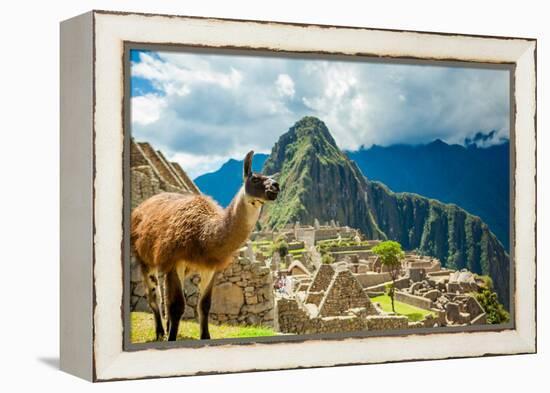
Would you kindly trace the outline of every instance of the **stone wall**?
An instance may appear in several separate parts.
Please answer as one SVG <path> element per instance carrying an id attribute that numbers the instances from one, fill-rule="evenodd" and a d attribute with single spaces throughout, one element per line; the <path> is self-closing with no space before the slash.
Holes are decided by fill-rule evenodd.
<path id="1" fill-rule="evenodd" d="M 350 253 L 342 252 L 335 252 L 330 254 L 335 258 L 335 261 L 342 261 L 350 257 Z M 365 260 L 372 256 L 372 251 L 367 250 L 365 251 L 357 251 L 352 254 L 355 255 L 360 259 L 364 259 Z"/>
<path id="2" fill-rule="evenodd" d="M 160 151 L 154 150 L 149 143 L 136 143 L 133 139 L 131 142 L 130 163 L 131 171 L 131 206 L 133 208 L 146 199 L 161 192 L 200 193 L 195 184 L 191 181 L 183 170 L 177 163 L 169 162 Z"/>
<path id="3" fill-rule="evenodd" d="M 395 285 L 397 289 L 402 289 L 407 288 L 409 287 L 410 281 L 408 277 L 404 277 L 400 278 L 395 281 Z M 386 292 L 387 288 L 385 287 L 389 284 L 391 284 L 391 281 L 389 281 L 384 283 L 372 286 L 366 288 L 371 292 Z"/>
<path id="4" fill-rule="evenodd" d="M 355 245 L 353 246 L 334 246 L 329 248 L 328 251 L 333 252 L 340 252 L 344 251 L 348 252 L 353 251 L 368 251 L 373 247 L 369 245 Z"/>
<path id="5" fill-rule="evenodd" d="M 432 301 L 428 298 L 420 296 L 413 295 L 405 292 L 399 291 L 395 291 L 395 300 L 417 307 L 428 310 L 432 309 Z"/>
<path id="6" fill-rule="evenodd" d="M 367 288 L 381 284 L 391 281 L 391 277 L 389 273 L 386 272 L 382 273 L 369 272 L 361 274 L 356 274 L 355 276 L 361 284 L 363 288 Z"/>
<path id="7" fill-rule="evenodd" d="M 294 233 L 296 240 L 303 242 L 309 247 L 314 246 L 315 242 L 315 231 L 313 228 L 309 229 L 310 228 L 306 228 L 302 229 L 296 229 Z"/>
<path id="8" fill-rule="evenodd" d="M 305 310 L 301 308 L 295 299 L 285 298 L 279 298 L 277 300 L 278 330 L 285 333 L 304 334 L 333 333 L 359 331 L 366 330 L 367 326 L 366 319 L 361 315 L 348 315 L 336 317 L 317 317 L 311 318 Z"/>
<path id="9" fill-rule="evenodd" d="M 143 282 L 141 271 L 134 258 L 131 258 L 130 267 L 130 307 L 131 311 L 136 311 L 149 312 L 151 311 L 148 305 L 147 300 L 145 296 L 146 290 L 145 286 Z"/>
<path id="10" fill-rule="evenodd" d="M 131 207 L 134 208 L 148 198 L 161 192 L 180 192 L 182 190 L 164 181 L 156 175 L 153 169 L 148 165 L 131 168 Z"/>
<path id="11" fill-rule="evenodd" d="M 305 247 L 305 243 L 302 241 L 298 241 L 294 242 L 288 243 L 288 250 L 291 251 L 295 250 L 302 249 Z"/>
<path id="12" fill-rule="evenodd" d="M 314 304 L 317 306 L 319 306 L 324 297 L 325 293 L 324 291 L 320 291 L 318 292 L 308 292 L 307 295 L 305 302 L 310 304 Z"/>
<path id="13" fill-rule="evenodd" d="M 261 240 L 274 241 L 275 239 L 275 233 L 270 231 L 268 232 L 264 231 L 260 232 L 256 231 L 251 233 L 250 240 L 253 241 L 263 241 Z"/>
<path id="14" fill-rule="evenodd" d="M 241 255 L 226 269 L 218 274 L 213 290 L 212 303 L 210 314 L 210 322 L 217 324 L 235 324 L 272 326 L 274 317 L 273 283 L 269 268 L 262 263 Z M 130 305 L 131 311 L 141 311 L 150 312 L 145 295 L 145 288 L 142 282 L 140 268 L 132 262 L 131 279 L 131 296 Z M 184 293 L 186 305 L 183 319 L 197 319 L 197 313 L 196 308 L 198 303 L 200 276 L 196 274 L 188 276 L 184 283 Z M 161 276 L 161 292 L 163 293 L 163 280 Z"/>
<path id="15" fill-rule="evenodd" d="M 323 240 L 334 239 L 338 237 L 338 235 L 339 231 L 335 228 L 322 228 L 315 230 L 315 242 L 321 241 Z"/>
<path id="16" fill-rule="evenodd" d="M 210 320 L 214 323 L 257 325 L 273 326 L 274 312 L 273 283 L 269 268 L 257 261 L 253 261 L 244 256 L 239 256 L 234 263 L 218 275 L 213 291 L 213 297 L 210 315 Z"/>
<path id="17" fill-rule="evenodd" d="M 344 314 L 347 310 L 357 308 L 365 308 L 368 315 L 374 313 L 373 306 L 369 298 L 363 291 L 361 286 L 357 280 L 349 270 L 342 270 L 337 273 L 327 290 L 327 294 L 321 302 L 319 306 L 319 316 L 338 316 Z"/>
<path id="18" fill-rule="evenodd" d="M 408 328 L 408 319 L 406 316 L 390 315 L 372 315 L 366 317 L 367 329 L 370 330 L 383 330 L 400 329 L 404 329 Z"/>
<path id="19" fill-rule="evenodd" d="M 310 292 L 316 292 L 327 289 L 329 285 L 335 272 L 331 266 L 327 264 L 322 264 L 319 268 L 315 275 L 314 279 L 309 289 Z"/>

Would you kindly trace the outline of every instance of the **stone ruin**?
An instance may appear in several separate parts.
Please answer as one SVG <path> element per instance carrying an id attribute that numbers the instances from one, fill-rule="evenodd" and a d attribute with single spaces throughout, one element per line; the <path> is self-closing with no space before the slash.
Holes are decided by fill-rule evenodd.
<path id="1" fill-rule="evenodd" d="M 286 262 L 289 268 L 280 270 L 294 279 L 294 293 L 289 297 L 277 298 L 278 320 L 282 332 L 297 332 L 301 326 L 304 331 L 328 329 L 319 318 L 326 317 L 319 308 L 332 279 L 337 275 L 328 272 L 346 272 L 346 276 L 353 277 L 353 289 L 357 284 L 368 298 L 386 293 L 391 277 L 376 255 L 370 249 L 380 241 L 361 241 L 361 245 L 333 245 L 327 249 L 335 261 L 330 266 L 321 264 L 321 257 L 318 252 L 314 257 L 316 263 L 311 263 L 313 247 L 302 255 Z M 367 317 L 371 329 L 378 328 L 384 329 L 393 328 L 451 326 L 487 323 L 486 313 L 473 294 L 479 289 L 481 282 L 474 274 L 466 270 L 456 271 L 442 268 L 441 263 L 437 258 L 419 255 L 414 252 L 407 252 L 403 261 L 400 277 L 395 281 L 397 301 L 431 312 L 423 321 L 408 323 L 398 316 L 387 315 L 380 310 L 376 319 L 374 314 Z M 303 238 L 303 233 L 307 232 L 312 239 L 323 239 L 328 229 L 337 240 L 344 238 L 342 234 L 354 234 L 345 239 L 361 240 L 361 235 L 346 227 L 340 228 L 334 223 L 324 227 L 320 225 L 317 220 L 314 226 L 294 225 L 283 231 L 290 242 Z M 342 294 L 338 301 L 342 306 L 329 316 L 349 317 L 349 309 L 353 307 L 347 305 L 347 295 Z M 362 326 L 359 321 L 351 321 L 347 317 L 346 322 L 339 321 L 338 329 L 342 329 L 342 324 L 347 324 L 348 328 Z M 292 322 L 291 314 L 301 322 Z M 390 317 L 399 317 L 392 321 Z"/>
<path id="2" fill-rule="evenodd" d="M 146 199 L 161 192 L 200 193 L 198 188 L 181 167 L 178 163 L 168 161 L 160 151 L 154 149 L 149 143 L 143 142 L 135 142 L 132 138 L 131 143 L 130 161 L 131 185 L 131 206 L 134 208 Z"/>
<path id="3" fill-rule="evenodd" d="M 392 329 L 407 328 L 408 321 L 406 317 L 387 315 L 375 307 L 357 279 L 353 275 L 349 269 L 335 268 L 329 264 L 320 265 L 312 280 L 307 276 L 297 280 L 294 293 L 288 295 L 280 295 L 276 297 L 276 325 L 278 330 L 284 333 L 305 334 L 362 331 L 380 329 Z"/>
<path id="4" fill-rule="evenodd" d="M 439 260 L 435 258 L 417 255 L 413 253 L 407 253 L 402 265 L 402 274 L 396 282 L 395 300 L 432 312 L 435 317 L 428 317 L 423 323 L 425 327 L 460 325 L 477 324 L 483 324 L 487 323 L 485 312 L 473 294 L 478 291 L 481 281 L 475 278 L 474 274 L 464 269 L 460 271 L 455 271 L 448 269 L 443 269 Z M 373 266 L 377 273 L 369 272 L 355 274 L 369 295 L 374 296 L 382 294 L 386 291 L 386 285 L 390 282 L 389 274 L 377 268 L 376 261 Z M 386 278 L 385 282 L 378 283 Z M 365 263 L 367 270 L 369 264 Z"/>
<path id="5" fill-rule="evenodd" d="M 274 303 L 273 282 L 270 269 L 264 263 L 257 261 L 251 251 L 250 242 L 230 266 L 218 274 L 213 291 L 212 304 L 210 314 L 210 322 L 215 323 L 273 326 L 274 314 Z"/>
<path id="6" fill-rule="evenodd" d="M 420 280 L 411 280 L 411 285 L 401 291 L 397 292 L 397 297 L 400 301 L 433 311 L 437 318 L 432 323 L 437 326 L 468 325 L 487 324 L 487 316 L 485 311 L 472 293 L 477 292 L 482 283 L 474 274 L 466 270 L 456 271 L 443 269 L 428 273 Z"/>

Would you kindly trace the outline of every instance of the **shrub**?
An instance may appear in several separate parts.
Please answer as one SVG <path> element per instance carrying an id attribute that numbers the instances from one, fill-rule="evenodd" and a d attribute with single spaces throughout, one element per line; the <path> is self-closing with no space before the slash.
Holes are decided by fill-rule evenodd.
<path id="1" fill-rule="evenodd" d="M 326 253 L 322 255 L 322 259 L 321 260 L 323 264 L 330 264 L 334 262 L 335 260 L 335 259 L 331 254 L 327 253 Z"/>
<path id="2" fill-rule="evenodd" d="M 276 240 L 273 245 L 273 253 L 278 252 L 281 258 L 284 258 L 289 253 L 289 249 L 288 244 L 283 236 L 279 236 Z"/>
<path id="3" fill-rule="evenodd" d="M 510 314 L 498 300 L 497 295 L 494 291 L 492 279 L 488 276 L 480 276 L 485 283 L 475 295 L 476 298 L 487 314 L 487 322 L 490 324 L 497 324 L 509 322 L 510 318 Z"/>

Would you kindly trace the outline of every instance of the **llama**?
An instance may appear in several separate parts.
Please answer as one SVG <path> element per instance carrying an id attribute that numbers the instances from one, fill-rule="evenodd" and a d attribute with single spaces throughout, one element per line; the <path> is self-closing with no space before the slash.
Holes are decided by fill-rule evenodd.
<path id="1" fill-rule="evenodd" d="M 227 208 L 223 209 L 209 197 L 202 195 L 170 193 L 160 193 L 146 200 L 133 210 L 131 217 L 131 238 L 132 250 L 141 268 L 146 288 L 148 302 L 154 314 L 157 341 L 165 336 L 160 309 L 160 299 L 158 273 L 165 273 L 165 296 L 167 319 L 168 341 L 176 340 L 179 324 L 184 311 L 183 281 L 190 272 L 200 273 L 198 312 L 200 328 L 200 339 L 209 339 L 208 316 L 210 308 L 213 284 L 217 273 L 231 264 L 237 251 L 249 237 L 259 217 L 262 205 L 267 201 L 275 201 L 279 192 L 279 185 L 273 178 L 252 172 L 252 150 L 245 157 L 243 168 L 243 185 Z"/>

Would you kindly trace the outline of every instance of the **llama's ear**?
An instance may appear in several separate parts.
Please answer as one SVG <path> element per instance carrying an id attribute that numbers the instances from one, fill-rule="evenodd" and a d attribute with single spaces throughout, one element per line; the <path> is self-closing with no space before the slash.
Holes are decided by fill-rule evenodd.
<path id="1" fill-rule="evenodd" d="M 253 151 L 249 151 L 244 160 L 244 168 L 243 174 L 245 179 L 251 175 L 252 173 L 252 158 L 254 153 Z"/>

